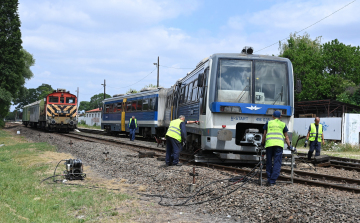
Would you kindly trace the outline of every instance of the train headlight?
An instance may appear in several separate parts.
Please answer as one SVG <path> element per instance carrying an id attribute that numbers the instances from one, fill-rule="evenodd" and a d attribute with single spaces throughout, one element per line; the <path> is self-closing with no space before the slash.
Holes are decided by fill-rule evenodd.
<path id="1" fill-rule="evenodd" d="M 54 118 L 51 122 L 51 124 L 56 124 L 56 120 L 55 122 Z"/>
<path id="2" fill-rule="evenodd" d="M 220 112 L 235 113 L 241 113 L 241 108 L 237 106 L 220 106 Z"/>
<path id="3" fill-rule="evenodd" d="M 266 113 L 266 114 L 270 115 L 274 115 L 272 114 L 276 111 L 278 111 L 282 114 L 280 115 L 287 115 L 287 109 L 277 109 L 269 108 Z"/>
<path id="4" fill-rule="evenodd" d="M 71 125 L 73 125 L 74 124 L 72 120 L 68 123 Z"/>

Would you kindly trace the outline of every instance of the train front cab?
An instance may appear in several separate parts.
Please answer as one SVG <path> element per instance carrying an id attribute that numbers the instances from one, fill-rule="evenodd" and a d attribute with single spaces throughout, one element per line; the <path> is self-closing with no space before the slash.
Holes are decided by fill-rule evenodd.
<path id="1" fill-rule="evenodd" d="M 202 133 L 201 140 L 201 145 L 202 153 L 196 157 L 196 161 L 200 162 L 249 163 L 254 163 L 258 162 L 259 158 L 256 147 L 253 143 L 260 143 L 263 133 L 263 127 L 266 122 L 272 119 L 272 113 L 276 110 L 281 111 L 283 115 L 281 120 L 286 123 L 291 137 L 293 126 L 293 82 L 292 67 L 290 61 L 284 58 L 251 56 L 225 55 L 220 55 L 211 56 L 210 70 L 209 74 L 204 74 L 208 80 L 204 86 L 205 93 L 202 98 L 203 104 L 200 114 L 200 120 Z M 288 152 L 285 148 L 284 153 Z"/>
<path id="2" fill-rule="evenodd" d="M 77 120 L 76 116 L 77 108 L 77 99 L 75 95 L 69 93 L 62 89 L 58 89 L 58 90 L 51 94 L 46 97 L 45 106 L 43 106 L 47 109 L 41 112 L 41 127 L 51 130 L 61 131 L 65 131 L 74 130 L 77 126 Z"/>

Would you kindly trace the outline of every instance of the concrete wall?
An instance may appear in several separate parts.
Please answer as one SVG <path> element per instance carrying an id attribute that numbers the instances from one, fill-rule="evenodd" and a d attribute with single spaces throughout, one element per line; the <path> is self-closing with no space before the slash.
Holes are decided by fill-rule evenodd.
<path id="1" fill-rule="evenodd" d="M 101 126 L 101 112 L 88 112 L 90 113 L 86 113 L 85 116 L 81 117 L 78 118 L 78 122 L 80 123 L 82 119 L 83 120 L 85 121 L 87 125 L 92 126 L 95 124 L 97 125 L 95 126 Z"/>
<path id="2" fill-rule="evenodd" d="M 320 122 L 323 126 L 323 128 L 324 138 L 330 140 L 341 140 L 342 138 L 342 118 L 340 117 L 334 117 L 332 118 L 320 118 Z M 306 136 L 308 132 L 309 127 L 311 123 L 314 123 L 314 118 L 295 118 L 294 121 L 294 132 L 297 132 L 297 134 Z"/>
<path id="3" fill-rule="evenodd" d="M 343 116 L 343 126 L 342 143 L 348 143 L 354 145 L 359 145 L 360 143 L 360 114 L 355 114 L 345 113 Z"/>

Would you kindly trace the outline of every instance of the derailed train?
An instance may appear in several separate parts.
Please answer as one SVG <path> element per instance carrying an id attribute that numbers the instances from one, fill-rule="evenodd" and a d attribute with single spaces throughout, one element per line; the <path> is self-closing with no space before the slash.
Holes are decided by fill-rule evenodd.
<path id="1" fill-rule="evenodd" d="M 35 128 L 39 128 L 46 129 L 52 131 L 64 131 L 66 132 L 74 130 L 77 126 L 77 97 L 64 89 L 57 89 L 52 93 L 47 95 L 45 98 L 25 106 L 24 106 L 23 110 L 23 114 L 22 121 L 25 126 L 30 126 Z"/>
<path id="2" fill-rule="evenodd" d="M 245 48 L 241 54 L 214 54 L 200 62 L 193 71 L 189 72 L 185 77 L 179 80 L 170 89 L 145 89 L 140 93 L 120 95 L 104 100 L 104 106 L 102 120 L 102 128 L 115 133 L 129 133 L 128 122 L 132 115 L 136 116 L 139 126 L 138 133 L 146 137 L 154 135 L 164 136 L 171 120 L 176 119 L 180 115 L 185 115 L 186 120 L 200 120 L 199 124 L 187 124 L 187 131 L 186 150 L 197 151 L 195 161 L 202 162 L 253 163 L 259 161 L 258 145 L 261 143 L 264 123 L 272 119 L 272 115 L 275 110 L 281 111 L 282 116 L 281 120 L 286 123 L 289 130 L 288 134 L 291 140 L 293 128 L 294 102 L 293 70 L 291 62 L 285 58 L 262 55 L 254 55 L 251 48 Z M 284 155 L 291 153 L 285 148 Z"/>

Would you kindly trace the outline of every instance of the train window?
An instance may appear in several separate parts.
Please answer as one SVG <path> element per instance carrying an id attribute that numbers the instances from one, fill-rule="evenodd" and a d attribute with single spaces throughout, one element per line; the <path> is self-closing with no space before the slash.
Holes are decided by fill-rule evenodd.
<path id="1" fill-rule="evenodd" d="M 67 97 L 66 99 L 66 103 L 75 103 L 75 98 L 73 98 Z"/>
<path id="2" fill-rule="evenodd" d="M 122 103 L 118 103 L 117 108 L 117 112 L 122 112 Z"/>
<path id="3" fill-rule="evenodd" d="M 193 85 L 192 100 L 193 101 L 197 101 L 198 97 L 197 98 L 198 93 L 197 80 L 195 80 Z"/>
<path id="4" fill-rule="evenodd" d="M 132 101 L 131 104 L 131 109 L 132 111 L 136 111 L 137 103 L 137 101 Z"/>
<path id="5" fill-rule="evenodd" d="M 178 103 L 183 103 L 184 99 L 184 89 L 186 88 L 182 87 L 181 89 L 180 98 L 180 102 Z"/>
<path id="6" fill-rule="evenodd" d="M 58 103 L 58 99 L 59 101 L 58 97 L 56 97 L 50 96 L 49 98 L 49 102 L 56 103 Z"/>
<path id="7" fill-rule="evenodd" d="M 193 83 L 192 81 L 189 85 L 189 90 L 187 100 L 189 102 L 191 102 L 192 96 L 193 87 Z"/>
<path id="8" fill-rule="evenodd" d="M 113 113 L 113 104 L 110 104 L 109 107 L 109 112 L 112 113 Z"/>
<path id="9" fill-rule="evenodd" d="M 114 103 L 113 106 L 113 112 L 115 113 L 117 110 L 117 103 Z"/>
<path id="10" fill-rule="evenodd" d="M 185 88 L 184 96 L 183 101 L 185 103 L 186 103 L 188 94 L 189 85 L 186 85 Z"/>
<path id="11" fill-rule="evenodd" d="M 60 97 L 60 103 L 64 103 L 64 97 Z"/>
<path id="12" fill-rule="evenodd" d="M 155 110 L 155 98 L 150 98 L 150 110 Z"/>
<path id="13" fill-rule="evenodd" d="M 147 111 L 149 108 L 149 99 L 144 99 L 142 103 L 144 104 L 142 104 L 143 108 L 143 111 Z"/>
<path id="14" fill-rule="evenodd" d="M 126 105 L 126 110 L 127 112 L 131 111 L 131 102 L 127 102 Z"/>
<path id="15" fill-rule="evenodd" d="M 142 110 L 142 100 L 139 100 L 137 103 L 137 109 L 135 110 L 140 111 Z"/>
<path id="16" fill-rule="evenodd" d="M 110 107 L 109 105 L 105 105 L 105 113 L 109 113 L 110 109 L 109 111 Z"/>

